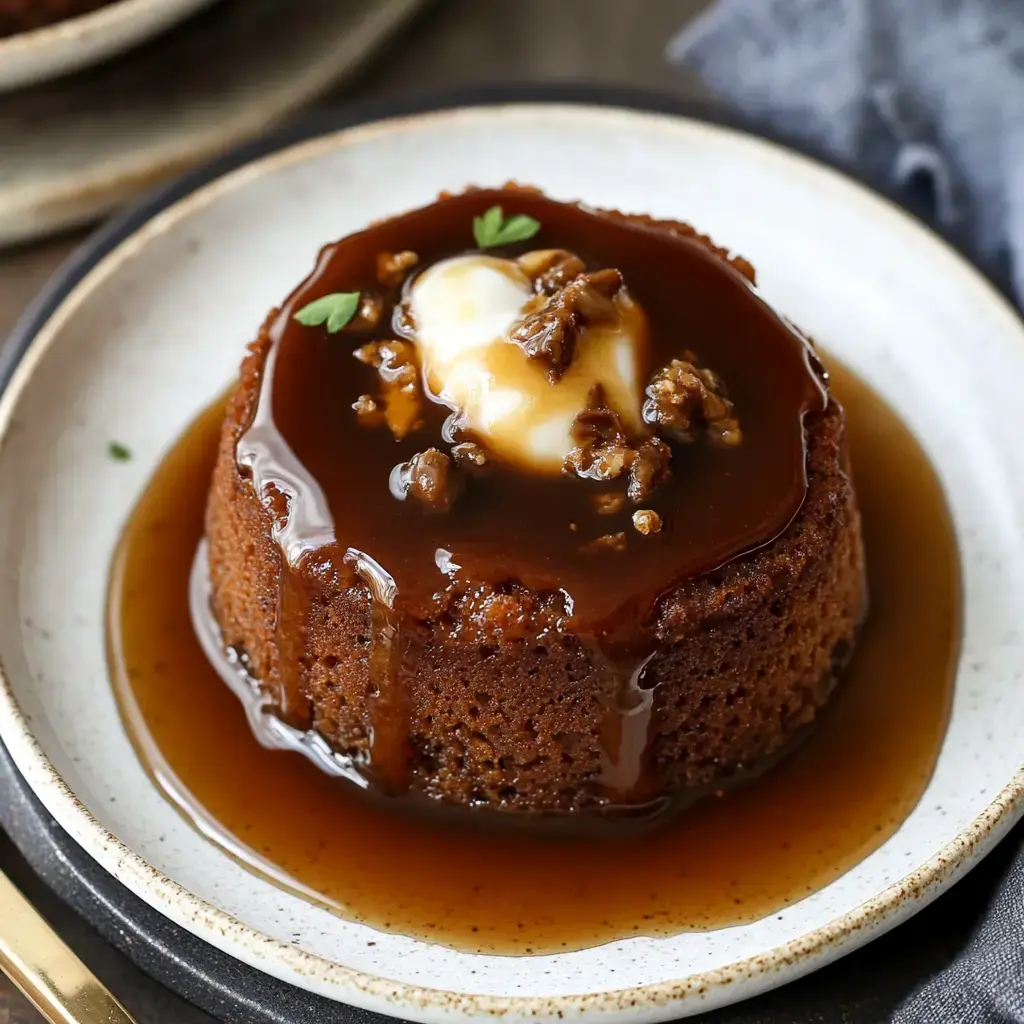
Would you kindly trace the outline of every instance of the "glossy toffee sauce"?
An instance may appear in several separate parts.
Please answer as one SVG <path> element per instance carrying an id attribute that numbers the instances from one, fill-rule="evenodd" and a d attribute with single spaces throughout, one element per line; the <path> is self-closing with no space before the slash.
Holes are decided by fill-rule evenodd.
<path id="1" fill-rule="evenodd" d="M 283 554 L 277 605 L 277 646 L 283 655 L 274 697 L 286 723 L 304 729 L 312 722 L 303 679 L 303 642 L 311 607 L 359 579 L 372 594 L 370 671 L 373 689 L 368 763 L 355 766 L 379 787 L 398 793 L 408 786 L 408 725 L 401 721 L 405 674 L 416 664 L 417 622 L 439 617 L 435 593 L 448 587 L 517 580 L 532 589 L 563 594 L 566 631 L 585 644 L 608 694 L 602 787 L 614 804 L 640 803 L 658 788 L 646 770 L 652 686 L 648 665 L 658 646 L 650 624 L 657 599 L 673 584 L 775 540 L 799 509 L 806 494 L 804 416 L 823 410 L 827 400 L 806 341 L 760 299 L 746 278 L 686 233 L 562 203 L 519 189 L 468 192 L 374 225 L 323 249 L 313 273 L 291 294 L 269 326 L 269 349 L 251 422 L 237 442 L 237 462 L 257 493 L 285 510 L 274 531 Z M 450 512 L 430 515 L 414 500 L 393 500 L 388 483 L 393 467 L 443 440 L 482 440 L 466 432 L 451 438 L 448 407 L 426 401 L 423 427 L 397 442 L 388 430 L 360 425 L 350 405 L 360 394 L 377 392 L 376 371 L 353 359 L 353 349 L 371 340 L 394 338 L 393 313 L 402 295 L 402 284 L 384 290 L 375 283 L 378 253 L 411 250 L 419 255 L 418 269 L 473 248 L 473 219 L 495 204 L 540 221 L 540 233 L 518 245 L 489 252 L 509 257 L 534 249 L 565 248 L 581 257 L 589 269 L 617 268 L 650 327 L 637 349 L 641 382 L 688 349 L 724 379 L 740 416 L 744 443 L 728 450 L 701 443 L 673 446 L 672 476 L 642 505 L 660 514 L 664 529 L 644 538 L 631 525 L 632 504 L 613 515 L 598 515 L 592 500 L 598 489 L 625 489 L 622 481 L 610 486 L 494 464 L 477 479 L 469 478 Z M 382 300 L 385 312 L 376 328 L 332 333 L 295 322 L 295 311 L 328 293 L 370 290 Z M 623 530 L 629 550 L 584 552 L 587 541 Z M 438 552 L 455 571 L 443 574 Z"/>
<path id="2" fill-rule="evenodd" d="M 255 741 L 240 703 L 211 666 L 195 637 L 189 607 L 189 571 L 203 531 L 204 511 L 223 410 L 221 402 L 207 410 L 170 451 L 143 495 L 125 531 L 113 570 L 109 613 L 111 670 L 128 729 L 144 764 L 175 805 L 197 828 L 255 871 L 366 924 L 468 950 L 513 954 L 555 952 L 637 935 L 657 936 L 740 924 L 765 916 L 827 884 L 887 840 L 915 805 L 931 774 L 946 725 L 958 648 L 960 592 L 955 544 L 942 492 L 925 455 L 896 415 L 853 375 L 833 365 L 831 386 L 847 411 L 849 442 L 863 525 L 873 606 L 851 664 L 807 741 L 764 776 L 723 796 L 702 801 L 653 831 L 603 840 L 489 830 L 460 818 L 422 818 L 368 800 L 352 784 L 326 775 L 298 753 L 266 750 Z"/>

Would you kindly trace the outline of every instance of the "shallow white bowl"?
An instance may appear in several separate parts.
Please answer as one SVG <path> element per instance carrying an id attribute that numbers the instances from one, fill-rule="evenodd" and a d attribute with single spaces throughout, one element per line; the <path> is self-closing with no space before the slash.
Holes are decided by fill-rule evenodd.
<path id="1" fill-rule="evenodd" d="M 1024 734 L 1024 448 L 1021 444 L 1020 380 L 1024 380 L 1024 327 L 1008 304 L 963 259 L 897 208 L 844 177 L 774 144 L 688 119 L 594 107 L 515 104 L 431 113 L 356 127 L 295 145 L 215 180 L 160 212 L 94 265 L 35 337 L 0 401 L 0 735 L 32 787 L 59 823 L 108 871 L 169 918 L 221 949 L 283 980 L 339 1000 L 420 1020 L 545 1020 L 582 1015 L 611 1020 L 662 1020 L 744 998 L 820 966 L 912 914 L 976 862 L 1017 818 L 1024 794 L 1021 738 Z M 916 810 L 890 840 L 835 883 L 768 919 L 720 931 L 617 942 L 586 951 L 530 958 L 475 956 L 348 923 L 248 872 L 192 830 L 157 792 L 132 753 L 108 685 L 103 648 L 103 597 L 108 564 L 121 524 L 159 457 L 195 413 L 227 384 L 266 310 L 306 274 L 321 243 L 378 217 L 424 203 L 442 189 L 513 179 L 539 184 L 557 196 L 691 220 L 756 262 L 766 296 L 874 385 L 902 414 L 925 446 L 948 493 L 963 562 L 966 613 L 963 650 L 949 730 L 933 780 Z M 127 442 L 136 455 L 124 465 L 106 458 L 108 440 Z"/>
<path id="2" fill-rule="evenodd" d="M 116 0 L 116 2 L 80 16 L 64 20 L 42 28 L 0 39 L 0 93 L 74 72 L 126 50 L 155 36 L 214 0 Z"/>

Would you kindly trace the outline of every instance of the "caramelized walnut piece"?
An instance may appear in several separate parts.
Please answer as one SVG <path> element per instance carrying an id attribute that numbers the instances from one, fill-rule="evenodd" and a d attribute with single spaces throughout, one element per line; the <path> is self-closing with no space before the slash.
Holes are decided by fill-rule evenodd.
<path id="1" fill-rule="evenodd" d="M 531 279 L 535 290 L 538 294 L 551 295 L 562 289 L 578 276 L 584 273 L 585 265 L 582 259 L 567 250 L 553 249 L 529 251 L 518 258 L 520 269 Z"/>
<path id="2" fill-rule="evenodd" d="M 377 370 L 381 385 L 381 397 L 384 403 L 384 420 L 396 439 L 400 440 L 421 425 L 422 396 L 414 346 L 407 342 L 396 340 L 370 342 L 355 350 L 354 356 L 365 364 L 373 367 Z"/>
<path id="3" fill-rule="evenodd" d="M 649 509 L 641 509 L 634 512 L 632 516 L 633 527 L 640 533 L 644 535 L 648 535 L 660 532 L 662 525 L 661 519 L 657 512 Z"/>
<path id="4" fill-rule="evenodd" d="M 395 286 L 401 283 L 409 269 L 416 265 L 419 260 L 418 254 L 408 249 L 397 253 L 382 252 L 378 254 L 376 261 L 377 278 L 382 285 Z"/>
<path id="5" fill-rule="evenodd" d="M 693 442 L 700 427 L 706 428 L 708 442 L 731 447 L 741 442 L 742 436 L 733 405 L 726 396 L 726 389 L 721 379 L 711 370 L 698 368 L 689 360 L 676 359 L 655 374 L 646 389 L 647 397 L 643 406 L 643 419 L 679 442 Z"/>
<path id="6" fill-rule="evenodd" d="M 473 442 L 462 442 L 452 447 L 452 455 L 460 468 L 468 469 L 481 468 L 489 462 L 488 457 L 483 447 Z"/>
<path id="7" fill-rule="evenodd" d="M 670 474 L 671 449 L 664 442 L 656 438 L 629 439 L 618 415 L 607 405 L 603 389 L 599 384 L 591 392 L 587 408 L 575 418 L 571 431 L 572 439 L 577 443 L 564 460 L 563 470 L 585 479 L 606 481 L 628 474 L 627 496 L 635 503 L 642 501 Z M 610 495 L 605 494 L 595 497 L 597 502 L 608 501 Z"/>
<path id="8" fill-rule="evenodd" d="M 385 417 L 378 404 L 369 394 L 363 394 L 358 397 L 356 401 L 352 403 L 352 407 L 355 411 L 360 424 L 367 427 L 376 427 L 385 424 Z"/>
<path id="9" fill-rule="evenodd" d="M 414 498 L 431 511 L 444 512 L 449 510 L 457 494 L 459 481 L 450 458 L 436 448 L 430 448 L 414 455 L 410 461 L 398 467 L 398 474 L 406 496 Z"/>
<path id="10" fill-rule="evenodd" d="M 576 444 L 567 455 L 562 469 L 584 479 L 604 481 L 615 479 L 629 470 L 634 454 L 618 414 L 606 404 L 604 389 L 597 384 L 591 391 L 587 408 L 575 417 L 570 433 Z"/>
<path id="11" fill-rule="evenodd" d="M 379 326 L 383 312 L 384 304 L 381 298 L 369 292 L 362 292 L 360 297 L 359 305 L 353 317 L 345 326 L 344 330 L 357 332 L 373 330 Z"/>
<path id="12" fill-rule="evenodd" d="M 629 479 L 627 493 L 631 501 L 638 503 L 646 499 L 670 474 L 671 450 L 664 442 L 657 438 L 649 438 L 642 441 L 634 450 L 634 456 L 630 465 Z"/>
<path id="13" fill-rule="evenodd" d="M 555 382 L 572 362 L 576 347 L 583 333 L 591 324 L 614 319 L 617 313 L 613 299 L 622 286 L 623 280 L 620 272 L 612 268 L 578 275 L 537 310 L 527 315 L 510 334 L 511 340 L 521 346 L 529 358 L 540 360 L 547 368 L 550 379 Z"/>

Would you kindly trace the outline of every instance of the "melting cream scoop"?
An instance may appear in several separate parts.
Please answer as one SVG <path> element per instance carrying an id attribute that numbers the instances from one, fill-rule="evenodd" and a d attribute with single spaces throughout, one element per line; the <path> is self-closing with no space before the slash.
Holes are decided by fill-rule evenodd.
<path id="1" fill-rule="evenodd" d="M 477 254 L 446 259 L 428 268 L 413 282 L 410 298 L 417 348 L 427 384 L 434 397 L 460 413 L 461 421 L 494 457 L 536 472 L 558 473 L 573 444 L 571 429 L 575 416 L 586 408 L 593 385 L 602 384 L 608 403 L 631 429 L 640 429 L 642 393 L 638 357 L 646 338 L 646 318 L 622 287 L 614 300 L 619 316 L 609 322 L 590 326 L 569 367 L 553 384 L 542 361 L 531 360 L 519 345 L 509 340 L 509 333 L 537 303 L 531 281 L 515 261 Z"/>

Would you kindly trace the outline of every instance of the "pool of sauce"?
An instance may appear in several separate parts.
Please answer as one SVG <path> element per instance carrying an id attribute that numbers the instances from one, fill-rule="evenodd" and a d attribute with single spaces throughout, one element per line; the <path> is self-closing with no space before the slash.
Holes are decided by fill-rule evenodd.
<path id="1" fill-rule="evenodd" d="M 292 727 L 311 725 L 303 643 L 311 612 L 358 579 L 371 593 L 372 702 L 366 763 L 355 767 L 376 785 L 398 793 L 409 785 L 408 725 L 399 720 L 422 621 L 444 621 L 436 593 L 513 579 L 532 589 L 562 595 L 565 631 L 584 643 L 608 693 L 601 787 L 616 804 L 641 803 L 658 790 L 647 763 L 652 688 L 659 642 L 652 627 L 657 599 L 673 584 L 771 542 L 785 530 L 807 494 L 804 417 L 822 411 L 828 401 L 807 341 L 760 298 L 747 278 L 687 231 L 554 201 L 528 189 L 472 190 L 379 223 L 322 249 L 313 273 L 288 297 L 268 327 L 269 348 L 250 422 L 237 440 L 236 462 L 259 496 L 282 511 L 274 532 L 283 554 L 277 597 L 277 647 L 285 653 L 272 685 L 279 714 Z M 687 350 L 724 380 L 741 422 L 744 442 L 730 449 L 699 442 L 672 445 L 671 476 L 642 504 L 662 517 L 662 532 L 644 538 L 631 525 L 632 503 L 610 516 L 595 512 L 593 496 L 607 485 L 495 463 L 480 476 L 465 475 L 463 491 L 448 512 L 430 515 L 414 500 L 394 500 L 388 482 L 394 467 L 442 440 L 486 440 L 465 432 L 451 438 L 446 405 L 425 401 L 422 427 L 397 442 L 387 429 L 367 429 L 350 407 L 360 394 L 377 392 L 376 371 L 352 358 L 355 347 L 395 336 L 395 311 L 410 280 L 383 288 L 375 276 L 378 254 L 412 250 L 420 256 L 416 271 L 474 248 L 473 220 L 493 206 L 538 220 L 540 231 L 527 241 L 488 252 L 512 258 L 528 250 L 563 248 L 579 256 L 590 270 L 616 268 L 649 325 L 637 354 L 641 382 Z M 296 322 L 294 313 L 328 293 L 353 291 L 376 296 L 384 312 L 377 323 L 332 333 Z M 628 550 L 586 550 L 590 541 L 621 531 Z"/>
<path id="2" fill-rule="evenodd" d="M 127 728 L 143 762 L 161 789 L 199 830 L 252 869 L 354 921 L 467 950 L 505 954 L 537 954 L 581 948 L 636 935 L 655 936 L 741 924 L 768 915 L 826 885 L 883 843 L 913 809 L 930 778 L 947 722 L 959 643 L 960 595 L 956 546 L 940 485 L 920 446 L 892 410 L 851 373 L 831 363 L 833 391 L 846 408 L 851 457 L 863 522 L 872 608 L 852 661 L 806 742 L 761 777 L 718 797 L 710 796 L 656 827 L 603 838 L 495 828 L 472 812 L 436 817 L 409 813 L 400 801 L 373 801 L 345 780 L 330 777 L 298 753 L 264 749 L 254 738 L 241 705 L 208 661 L 194 633 L 189 607 L 190 568 L 203 532 L 203 516 L 224 405 L 218 403 L 200 416 L 166 456 L 128 522 L 113 568 L 109 614 L 109 663 Z"/>

